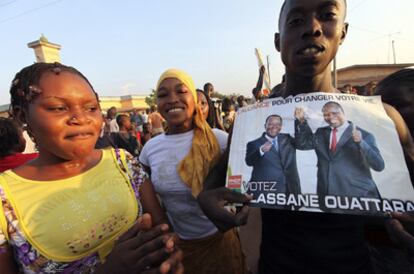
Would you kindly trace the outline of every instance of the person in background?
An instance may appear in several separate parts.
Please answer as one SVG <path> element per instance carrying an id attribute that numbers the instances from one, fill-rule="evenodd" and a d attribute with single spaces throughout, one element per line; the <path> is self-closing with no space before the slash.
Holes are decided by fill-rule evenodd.
<path id="1" fill-rule="evenodd" d="M 104 132 L 107 134 L 114 132 L 118 132 L 119 130 L 119 128 L 116 122 L 116 117 L 117 111 L 116 107 L 112 106 L 107 111 L 107 113 L 105 121 L 105 128 Z"/>
<path id="2" fill-rule="evenodd" d="M 137 132 L 142 132 L 143 130 L 143 126 L 144 120 L 141 113 L 137 110 L 139 109 L 134 108 L 132 113 L 130 117 L 131 121 L 135 126 L 135 128 Z"/>
<path id="3" fill-rule="evenodd" d="M 344 85 L 341 91 L 343 93 L 348 94 L 352 94 L 353 87 L 351 86 L 353 85 L 347 84 L 345 85 Z"/>
<path id="4" fill-rule="evenodd" d="M 124 114 L 119 114 L 116 118 L 117 123 L 119 127 L 119 132 L 113 133 L 111 134 L 113 135 L 112 139 L 116 148 L 120 148 L 124 149 L 130 153 L 134 157 L 138 157 L 140 150 L 140 145 L 137 140 L 135 134 L 133 134 L 133 126 L 128 116 Z"/>
<path id="5" fill-rule="evenodd" d="M 143 135 L 141 137 L 141 145 L 144 146 L 152 137 L 152 127 L 151 123 L 144 123 L 143 128 Z"/>
<path id="6" fill-rule="evenodd" d="M 241 95 L 237 97 L 237 111 L 240 107 L 241 108 L 245 106 L 247 106 L 247 104 L 243 95 Z"/>
<path id="7" fill-rule="evenodd" d="M 210 83 L 206 83 L 203 88 L 205 94 L 206 94 L 211 98 L 212 98 L 214 91 L 214 86 Z"/>
<path id="8" fill-rule="evenodd" d="M 150 112 L 150 109 L 148 108 L 146 109 L 143 111 L 142 110 L 142 115 L 141 113 L 143 120 L 143 124 L 148 123 L 148 116 Z"/>
<path id="9" fill-rule="evenodd" d="M 217 109 L 215 108 L 211 99 L 203 90 L 199 89 L 197 89 L 197 93 L 198 103 L 202 111 L 204 119 L 206 119 L 207 123 L 209 124 L 211 128 L 217 128 L 221 130 L 225 130 L 224 129 L 218 117 Z"/>
<path id="10" fill-rule="evenodd" d="M 263 99 L 262 96 L 261 92 L 263 84 L 263 79 L 265 70 L 265 66 L 264 65 L 259 68 L 259 75 L 257 83 L 255 87 L 252 91 L 253 97 L 257 100 Z"/>
<path id="11" fill-rule="evenodd" d="M 101 128 L 101 131 L 95 146 L 96 149 L 102 149 L 111 147 L 115 147 L 114 144 L 112 137 L 113 137 L 113 134 L 110 133 L 109 126 L 107 128 L 106 119 L 106 118 L 104 114 L 102 114 L 102 120 L 104 121 Z"/>
<path id="12" fill-rule="evenodd" d="M 371 81 L 367 83 L 364 88 L 364 95 L 366 96 L 370 96 L 374 95 L 375 90 L 377 85 L 377 82 L 375 81 Z"/>
<path id="13" fill-rule="evenodd" d="M 151 111 L 149 115 L 148 116 L 148 120 L 152 125 L 152 136 L 155 136 L 164 132 L 164 127 L 165 121 L 164 119 L 157 110 L 157 106 L 153 105 L 152 107 L 151 105 Z"/>
<path id="14" fill-rule="evenodd" d="M 197 94 L 197 101 L 199 108 L 200 106 L 201 112 L 204 118 L 206 121 L 209 115 L 209 104 L 207 100 L 207 96 L 204 94 L 203 90 L 198 89 L 196 90 Z"/>
<path id="15" fill-rule="evenodd" d="M 9 118 L 0 117 L 0 172 L 17 167 L 29 161 L 38 157 L 38 153 L 30 153 L 26 154 L 22 153 L 25 149 L 26 145 L 26 141 L 23 135 L 23 130 L 19 126 L 17 122 Z"/>
<path id="16" fill-rule="evenodd" d="M 222 110 L 224 114 L 223 117 L 223 126 L 226 132 L 229 132 L 233 125 L 235 118 L 236 114 L 235 110 L 235 106 L 231 98 L 227 97 L 225 97 L 222 102 Z"/>

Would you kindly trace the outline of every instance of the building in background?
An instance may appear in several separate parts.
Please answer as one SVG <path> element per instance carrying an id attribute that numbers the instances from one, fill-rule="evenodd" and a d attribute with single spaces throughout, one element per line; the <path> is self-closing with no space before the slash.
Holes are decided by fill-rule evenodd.
<path id="1" fill-rule="evenodd" d="M 404 64 L 369 64 L 353 65 L 348 67 L 342 68 L 337 70 L 338 87 L 342 87 L 348 84 L 355 86 L 364 86 L 370 82 L 379 82 L 387 76 L 395 72 L 400 70 L 414 65 L 414 63 L 408 63 Z"/>
<path id="2" fill-rule="evenodd" d="M 100 96 L 100 105 L 103 113 L 106 113 L 106 110 L 113 106 L 117 108 L 118 112 L 129 112 L 134 109 L 143 110 L 150 108 L 145 101 L 145 95 L 127 95 L 125 96 Z M 28 43 L 28 47 L 33 49 L 35 54 L 36 62 L 47 62 L 45 63 L 61 62 L 60 53 L 61 45 L 51 42 L 42 34 L 38 40 Z M 0 105 L 0 117 L 8 117 L 9 104 L 4 105 Z"/>
<path id="3" fill-rule="evenodd" d="M 28 47 L 33 49 L 35 54 L 36 60 L 36 62 L 41 62 L 50 63 L 59 62 L 61 61 L 60 57 L 60 53 L 61 45 L 49 42 L 47 38 L 42 34 L 40 38 L 38 40 L 28 43 Z"/>

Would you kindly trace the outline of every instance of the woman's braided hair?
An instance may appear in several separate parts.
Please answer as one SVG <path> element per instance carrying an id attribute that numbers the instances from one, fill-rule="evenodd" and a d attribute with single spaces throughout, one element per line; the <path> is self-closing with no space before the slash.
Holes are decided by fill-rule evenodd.
<path id="1" fill-rule="evenodd" d="M 89 81 L 83 74 L 73 67 L 67 66 L 57 62 L 53 63 L 45 63 L 41 62 L 39 63 L 35 63 L 24 68 L 16 74 L 12 82 L 10 90 L 11 102 L 9 112 L 11 116 L 21 123 L 25 123 L 25 120 L 22 115 L 26 112 L 31 101 L 37 97 L 42 92 L 38 87 L 40 79 L 44 73 L 49 72 L 58 75 L 62 72 L 70 72 L 83 78 L 89 85 L 93 91 L 98 101 L 99 101 L 98 95 Z"/>

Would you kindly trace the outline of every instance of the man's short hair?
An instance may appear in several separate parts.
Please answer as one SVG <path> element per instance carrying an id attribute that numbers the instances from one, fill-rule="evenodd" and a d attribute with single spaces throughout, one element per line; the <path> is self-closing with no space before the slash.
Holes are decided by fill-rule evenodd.
<path id="1" fill-rule="evenodd" d="M 280 19 L 281 21 L 281 16 L 286 5 L 286 1 L 288 0 L 284 0 L 282 5 L 280 9 L 278 23 L 279 31 L 280 29 L 281 22 Z M 345 0 L 343 0 L 345 7 L 344 19 L 346 18 L 347 10 L 347 1 Z"/>
<path id="2" fill-rule="evenodd" d="M 283 120 L 281 116 L 276 114 L 271 114 L 273 115 L 269 115 L 267 118 L 266 117 L 265 124 L 267 124 L 268 120 L 273 117 L 281 119 L 280 120 L 281 124 L 283 124 Z"/>
<path id="3" fill-rule="evenodd" d="M 212 87 L 214 86 L 212 84 L 208 82 L 208 83 L 205 84 L 203 88 L 205 92 L 208 92 L 208 90 L 211 86 Z"/>
<path id="4" fill-rule="evenodd" d="M 324 112 L 325 108 L 329 106 L 334 106 L 339 109 L 340 109 L 343 114 L 344 114 L 344 111 L 342 107 L 339 103 L 332 101 L 328 101 L 330 102 L 325 103 L 323 107 L 322 108 L 322 112 Z"/>

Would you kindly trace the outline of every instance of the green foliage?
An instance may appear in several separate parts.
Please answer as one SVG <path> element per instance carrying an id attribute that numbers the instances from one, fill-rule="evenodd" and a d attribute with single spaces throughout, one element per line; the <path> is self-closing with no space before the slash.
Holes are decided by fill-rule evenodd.
<path id="1" fill-rule="evenodd" d="M 156 92 L 153 88 L 152 91 L 150 95 L 146 97 L 145 96 L 145 101 L 148 105 L 150 107 L 154 105 L 156 105 Z"/>

